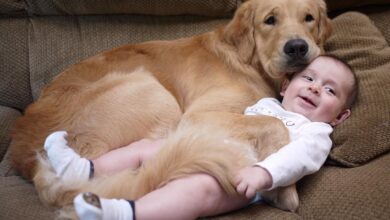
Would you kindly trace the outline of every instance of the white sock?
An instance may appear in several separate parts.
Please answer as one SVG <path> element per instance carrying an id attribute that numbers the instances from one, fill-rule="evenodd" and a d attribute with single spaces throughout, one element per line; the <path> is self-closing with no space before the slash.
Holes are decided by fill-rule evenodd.
<path id="1" fill-rule="evenodd" d="M 68 146 L 65 138 L 67 135 L 67 131 L 58 131 L 49 135 L 46 139 L 44 145 L 44 149 L 46 150 L 49 160 L 55 171 L 57 175 L 61 177 L 64 181 L 81 180 L 88 181 L 90 176 L 91 168 L 91 163 L 88 159 L 80 157 L 75 151 Z"/>
<path id="2" fill-rule="evenodd" d="M 91 193 L 80 193 L 74 200 L 74 204 L 78 217 L 82 220 L 133 220 L 133 212 L 134 212 L 133 208 L 127 200 L 121 199 L 104 199 L 97 196 Z"/>

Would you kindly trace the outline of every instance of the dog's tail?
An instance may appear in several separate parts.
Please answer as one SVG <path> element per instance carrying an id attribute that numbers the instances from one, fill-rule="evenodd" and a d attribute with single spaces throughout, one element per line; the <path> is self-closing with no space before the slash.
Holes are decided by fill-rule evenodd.
<path id="1" fill-rule="evenodd" d="M 76 179 L 77 178 L 65 182 L 59 177 L 58 177 L 50 164 L 45 152 L 43 151 L 37 153 L 37 172 L 33 179 L 34 185 L 43 204 L 49 207 L 54 206 L 59 207 L 63 207 L 72 204 L 74 198 L 80 191 L 86 183 Z"/>

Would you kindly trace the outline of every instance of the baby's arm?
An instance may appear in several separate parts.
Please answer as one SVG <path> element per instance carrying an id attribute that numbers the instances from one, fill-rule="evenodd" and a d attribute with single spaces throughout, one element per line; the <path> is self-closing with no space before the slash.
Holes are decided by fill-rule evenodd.
<path id="1" fill-rule="evenodd" d="M 308 126 L 302 129 L 302 135 L 298 139 L 293 141 L 276 152 L 272 154 L 262 161 L 250 167 L 240 170 L 237 176 L 236 188 L 237 192 L 249 198 L 254 195 L 256 191 L 270 190 L 277 187 L 290 185 L 296 182 L 305 175 L 308 175 L 318 171 L 325 161 L 330 151 L 332 144 L 329 135 L 333 129 L 329 126 L 322 126 L 316 123 L 311 123 L 315 126 Z M 271 181 L 270 185 L 267 181 Z"/>
<path id="2" fill-rule="evenodd" d="M 272 154 L 262 161 L 256 164 L 266 169 L 271 174 L 273 181 L 272 187 L 268 189 L 270 190 L 277 187 L 290 185 L 296 182 L 304 176 L 311 174 L 319 170 L 324 163 L 329 153 L 332 146 L 332 142 L 329 136 L 333 129 L 328 125 L 324 123 L 319 123 L 313 122 L 300 129 L 300 137 L 286 145 L 276 152 Z"/>

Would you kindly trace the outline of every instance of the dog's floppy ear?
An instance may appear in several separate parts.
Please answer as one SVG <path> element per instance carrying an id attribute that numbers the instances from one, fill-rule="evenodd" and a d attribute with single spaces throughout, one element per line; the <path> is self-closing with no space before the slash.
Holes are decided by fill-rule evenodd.
<path id="1" fill-rule="evenodd" d="M 322 0 L 318 0 L 319 7 L 319 11 L 318 34 L 318 41 L 317 43 L 320 47 L 323 53 L 324 51 L 323 47 L 324 45 L 326 40 L 330 37 L 332 30 L 331 20 L 328 18 L 327 13 L 326 3 Z"/>
<path id="2" fill-rule="evenodd" d="M 253 1 L 249 1 L 242 4 L 237 10 L 232 20 L 227 25 L 224 30 L 224 40 L 229 44 L 234 46 L 238 51 L 239 56 L 245 63 L 249 63 L 251 58 L 253 55 L 255 49 L 254 28 L 253 24 L 254 20 L 254 13 L 255 9 L 254 6 Z"/>

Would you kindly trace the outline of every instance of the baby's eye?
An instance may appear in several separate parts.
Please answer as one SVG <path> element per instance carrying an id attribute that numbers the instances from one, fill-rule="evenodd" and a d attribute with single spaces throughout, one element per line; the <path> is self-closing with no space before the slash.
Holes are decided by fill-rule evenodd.
<path id="1" fill-rule="evenodd" d="M 309 76 L 305 75 L 301 76 L 306 80 L 309 81 L 313 81 L 313 78 Z"/>
<path id="2" fill-rule="evenodd" d="M 329 87 L 327 87 L 325 88 L 327 92 L 333 95 L 337 95 L 336 94 L 335 90 Z"/>

